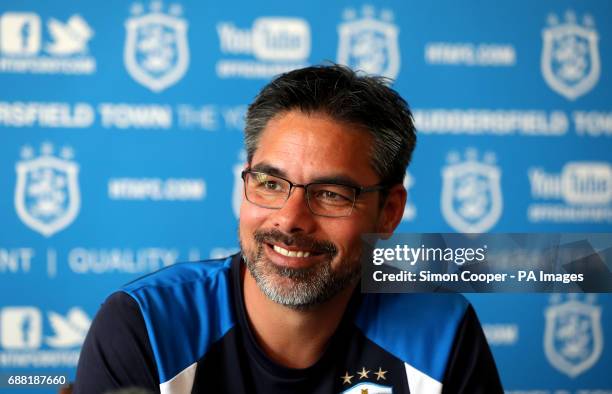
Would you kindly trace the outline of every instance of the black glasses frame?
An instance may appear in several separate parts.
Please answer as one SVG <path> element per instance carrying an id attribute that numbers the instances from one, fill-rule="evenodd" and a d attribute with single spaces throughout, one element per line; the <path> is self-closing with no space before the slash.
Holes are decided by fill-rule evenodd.
<path id="1" fill-rule="evenodd" d="M 266 173 L 261 171 L 254 171 L 250 169 L 246 169 L 241 172 L 241 177 L 243 181 L 245 197 L 251 203 L 258 206 L 269 209 L 281 209 L 290 197 L 294 188 L 303 188 L 305 191 L 305 196 L 307 201 L 307 205 L 309 209 L 314 215 L 326 217 L 346 217 L 350 216 L 353 210 L 355 203 L 361 194 L 388 189 L 388 185 L 382 184 L 383 183 L 365 187 L 331 182 L 313 182 L 305 184 L 301 184 L 295 183 L 283 177 Z M 333 185 L 347 187 L 354 190 L 354 196 L 351 208 L 348 214 L 339 216 L 329 215 L 325 215 L 314 212 L 310 204 L 310 194 L 308 191 L 311 185 Z M 248 197 L 246 187 L 246 174 L 261 174 L 281 179 L 289 184 L 289 190 L 283 204 L 279 207 L 271 207 L 259 204 L 250 200 Z"/>

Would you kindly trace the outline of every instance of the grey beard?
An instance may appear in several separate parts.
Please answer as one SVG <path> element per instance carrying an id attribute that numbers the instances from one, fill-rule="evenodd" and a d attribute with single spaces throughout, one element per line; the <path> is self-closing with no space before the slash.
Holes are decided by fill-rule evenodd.
<path id="1" fill-rule="evenodd" d="M 330 299 L 343 290 L 357 282 L 361 273 L 361 267 L 359 262 L 340 262 L 338 271 L 333 271 L 330 264 L 335 256 L 335 247 L 331 246 L 333 253 L 328 253 L 324 261 L 312 267 L 302 268 L 279 267 L 266 259 L 263 248 L 264 244 L 256 234 L 256 250 L 251 252 L 245 250 L 240 239 L 240 245 L 246 265 L 261 291 L 272 301 L 296 310 L 305 310 L 324 302 Z"/>

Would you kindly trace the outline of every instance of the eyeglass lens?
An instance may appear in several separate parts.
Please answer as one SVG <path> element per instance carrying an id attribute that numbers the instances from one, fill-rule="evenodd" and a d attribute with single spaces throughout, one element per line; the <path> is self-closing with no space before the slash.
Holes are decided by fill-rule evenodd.
<path id="1" fill-rule="evenodd" d="M 315 214 L 325 216 L 338 217 L 350 215 L 354 204 L 356 191 L 353 187 L 343 185 L 331 184 L 318 184 L 314 183 L 307 186 L 306 190 L 308 205 L 311 211 Z M 249 201 L 257 205 L 268 208 L 279 209 L 283 207 L 290 195 L 291 189 L 291 184 L 286 180 L 264 173 L 248 172 L 245 178 L 245 186 L 246 196 Z"/>

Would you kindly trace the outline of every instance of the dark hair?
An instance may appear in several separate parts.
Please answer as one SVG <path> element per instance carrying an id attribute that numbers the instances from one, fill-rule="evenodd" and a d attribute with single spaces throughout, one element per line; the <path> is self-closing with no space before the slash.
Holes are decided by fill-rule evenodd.
<path id="1" fill-rule="evenodd" d="M 271 119 L 282 113 L 297 109 L 307 114 L 321 112 L 337 120 L 362 126 L 373 136 L 372 166 L 381 178 L 382 183 L 390 185 L 402 183 L 416 143 L 416 135 L 412 115 L 406 102 L 397 92 L 388 86 L 389 80 L 382 77 L 361 75 L 344 66 L 334 64 L 323 66 L 314 66 L 291 71 L 279 76 L 263 88 L 248 109 L 246 117 L 245 134 L 245 142 L 249 164 L 257 147 L 261 133 Z"/>

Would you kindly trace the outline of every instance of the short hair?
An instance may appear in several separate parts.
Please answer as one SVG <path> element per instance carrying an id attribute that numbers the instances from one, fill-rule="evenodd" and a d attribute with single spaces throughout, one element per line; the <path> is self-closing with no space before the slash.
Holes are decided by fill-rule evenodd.
<path id="1" fill-rule="evenodd" d="M 294 110 L 299 110 L 307 114 L 319 112 L 327 115 L 334 119 L 364 127 L 372 136 L 374 141 L 371 156 L 373 168 L 381 178 L 381 183 L 388 185 L 402 183 L 416 143 L 416 132 L 412 115 L 407 103 L 396 91 L 388 86 L 390 81 L 384 77 L 362 75 L 342 65 L 332 64 L 321 66 L 313 66 L 295 70 L 280 75 L 262 89 L 247 110 L 245 129 L 245 141 L 248 163 L 250 163 L 257 148 L 260 136 L 270 120 L 278 115 Z"/>

